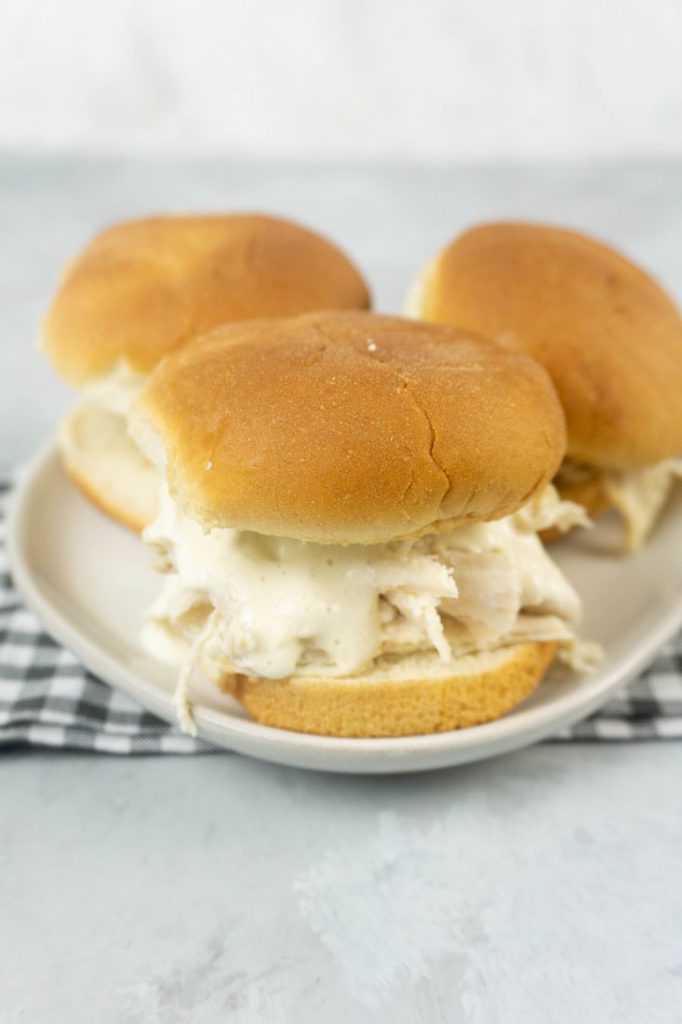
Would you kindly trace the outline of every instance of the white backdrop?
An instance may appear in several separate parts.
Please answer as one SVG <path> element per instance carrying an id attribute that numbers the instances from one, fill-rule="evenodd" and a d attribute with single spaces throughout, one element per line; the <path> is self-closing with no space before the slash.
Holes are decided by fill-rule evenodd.
<path id="1" fill-rule="evenodd" d="M 0 0 L 0 146 L 14 149 L 219 154 L 261 158 L 432 161 L 682 155 L 682 0 L 241 0 Z"/>

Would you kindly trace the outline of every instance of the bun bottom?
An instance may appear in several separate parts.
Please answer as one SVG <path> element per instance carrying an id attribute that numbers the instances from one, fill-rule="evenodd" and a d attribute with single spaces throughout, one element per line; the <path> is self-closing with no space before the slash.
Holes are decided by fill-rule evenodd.
<path id="1" fill-rule="evenodd" d="M 59 445 L 65 469 L 72 480 L 91 502 L 111 517 L 136 532 L 141 532 L 156 516 L 159 474 L 128 435 L 124 418 L 116 413 L 90 406 L 82 406 L 72 411 L 61 424 L 59 434 Z"/>
<path id="2" fill-rule="evenodd" d="M 301 676 L 283 680 L 258 679 L 238 674 L 212 675 L 220 688 L 234 696 L 257 722 L 282 729 L 326 736 L 366 738 L 393 737 L 434 733 L 469 727 L 500 718 L 526 698 L 539 684 L 556 653 L 556 643 L 528 643 L 458 658 L 450 665 L 443 664 L 435 652 L 423 652 L 405 657 L 385 657 L 378 659 L 371 671 L 360 676 L 341 678 Z"/>

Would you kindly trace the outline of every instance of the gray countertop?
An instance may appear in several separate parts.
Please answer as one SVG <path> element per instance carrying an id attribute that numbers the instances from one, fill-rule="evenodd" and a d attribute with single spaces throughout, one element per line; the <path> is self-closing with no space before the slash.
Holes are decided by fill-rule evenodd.
<path id="1" fill-rule="evenodd" d="M 0 1021 L 27 1024 L 213 1024 L 217 1022 L 440 1022 L 475 1024 L 678 1021 L 682 1011 L 682 848 L 681 745 L 547 745 L 490 762 L 414 777 L 360 778 L 315 775 L 226 755 L 147 759 L 17 751 L 0 757 Z M 503 215 L 572 223 L 618 243 L 648 266 L 679 296 L 682 277 L 682 168 L 678 165 L 429 170 L 246 167 L 212 164 L 3 158 L 0 172 L 0 467 L 18 465 L 48 433 L 69 398 L 33 346 L 39 318 L 64 262 L 98 225 L 122 216 L 167 209 L 263 208 L 297 217 L 328 232 L 350 251 L 371 277 L 379 309 L 397 309 L 412 274 L 449 233 L 476 219 Z"/>

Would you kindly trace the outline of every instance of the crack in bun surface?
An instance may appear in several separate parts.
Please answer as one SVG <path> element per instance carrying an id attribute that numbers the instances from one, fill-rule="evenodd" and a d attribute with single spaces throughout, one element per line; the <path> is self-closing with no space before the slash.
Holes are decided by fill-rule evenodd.
<path id="1" fill-rule="evenodd" d="M 208 527 L 222 526 L 321 543 L 372 544 L 447 530 L 472 521 L 494 519 L 513 513 L 551 480 L 566 450 L 563 413 L 548 376 L 536 362 L 465 331 L 365 313 L 331 312 L 280 320 L 264 320 L 218 328 L 167 358 L 155 371 L 136 407 L 131 426 L 138 442 L 155 462 L 166 461 L 170 491 L 187 513 Z"/>

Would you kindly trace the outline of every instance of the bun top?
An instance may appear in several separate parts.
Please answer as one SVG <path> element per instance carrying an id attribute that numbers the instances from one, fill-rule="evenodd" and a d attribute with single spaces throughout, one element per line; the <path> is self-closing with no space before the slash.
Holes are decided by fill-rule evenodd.
<path id="1" fill-rule="evenodd" d="M 464 331 L 394 318 L 349 312 L 314 314 L 291 319 L 254 322 L 221 327 L 170 356 L 153 373 L 135 411 L 131 427 L 136 440 L 157 465 L 165 460 L 171 492 L 184 510 L 207 526 L 224 526 L 321 543 L 369 544 L 445 530 L 468 522 L 498 518 L 517 510 L 552 478 L 565 452 L 564 417 L 548 376 L 537 363 Z"/>
<path id="2" fill-rule="evenodd" d="M 421 280 L 418 313 L 426 319 L 481 332 L 507 348 L 533 356 L 544 365 L 555 385 L 566 414 L 569 456 L 602 467 L 636 469 L 682 451 L 682 319 L 674 304 L 653 279 L 614 250 L 575 232 L 526 224 L 500 223 L 477 226 L 454 240 L 427 269 Z"/>
<path id="3" fill-rule="evenodd" d="M 223 323 L 260 317 L 293 315 L 326 308 L 368 308 L 370 301 L 367 285 L 358 270 L 340 250 L 318 234 L 290 222 L 263 215 L 160 216 L 116 225 L 99 233 L 69 268 L 44 322 L 44 346 L 59 373 L 76 386 L 110 371 L 118 360 L 125 360 L 134 371 L 148 372 L 161 358 L 192 336 Z"/>

